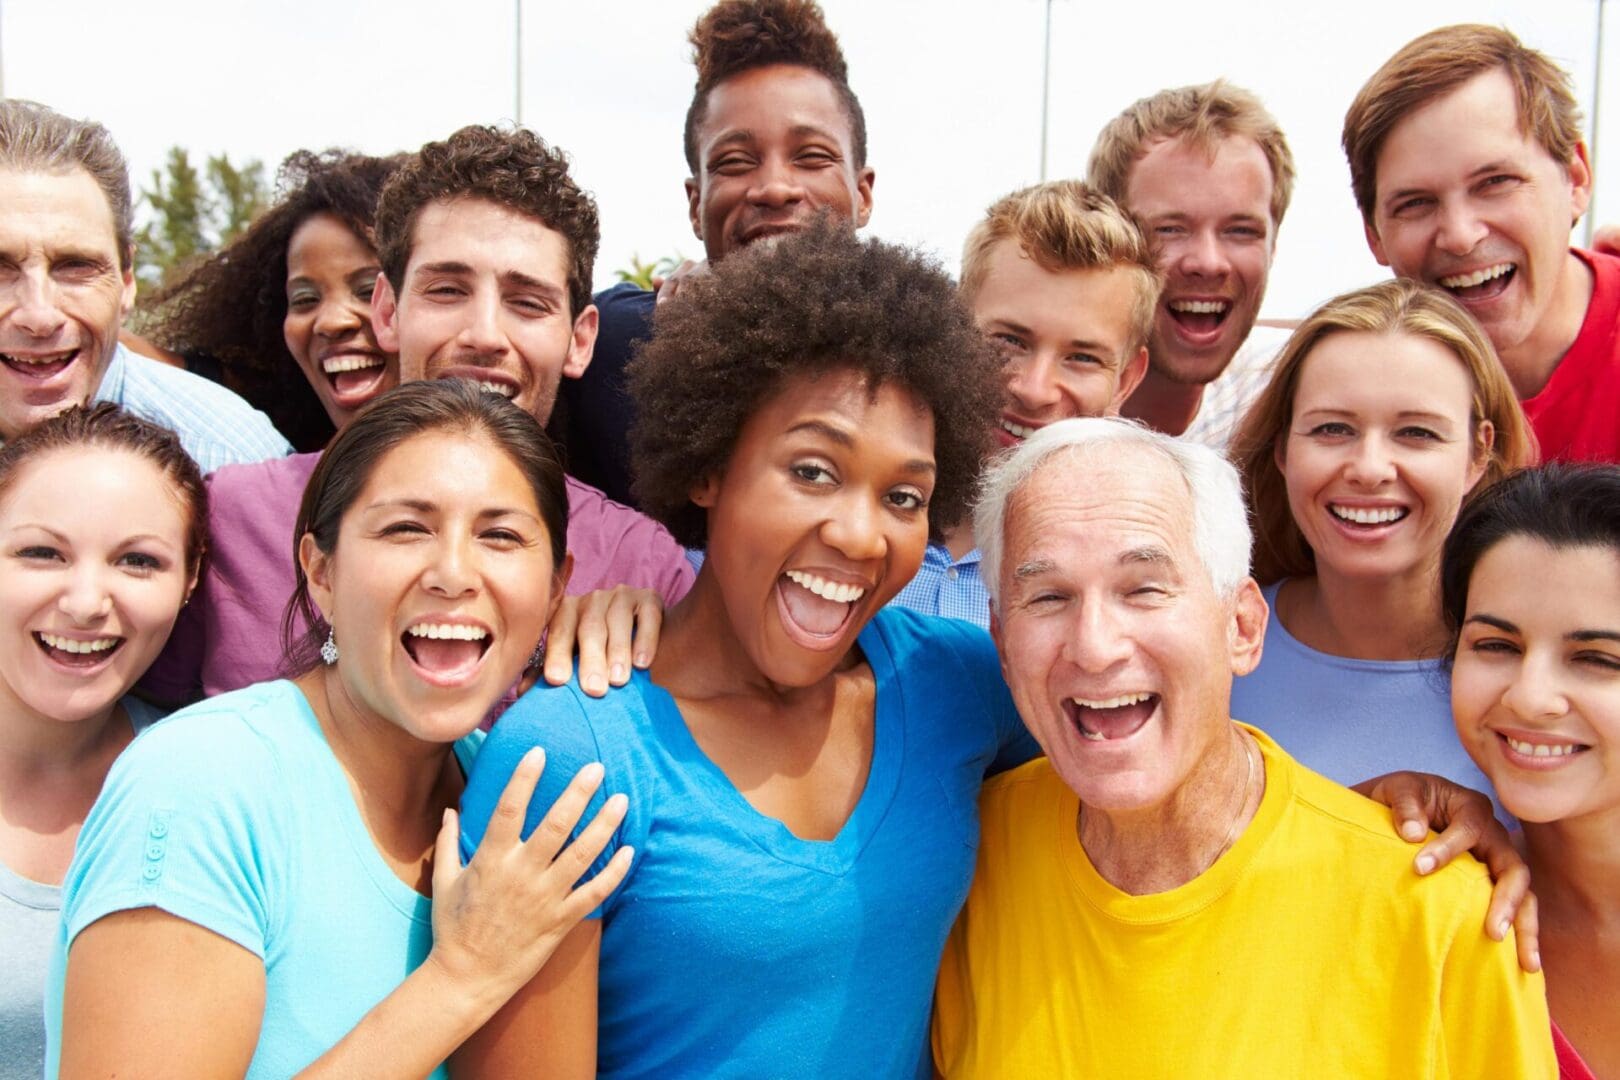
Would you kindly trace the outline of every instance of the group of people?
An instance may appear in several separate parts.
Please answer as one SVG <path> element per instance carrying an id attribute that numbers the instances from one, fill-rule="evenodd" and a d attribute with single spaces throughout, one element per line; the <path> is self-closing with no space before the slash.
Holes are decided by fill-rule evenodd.
<path id="1" fill-rule="evenodd" d="M 1423 34 L 1376 69 L 1347 111 L 1342 138 L 1369 245 L 1393 277 L 1332 299 L 1290 328 L 1256 322 L 1295 171 L 1285 135 L 1255 96 L 1225 81 L 1166 90 L 1130 105 L 1098 135 L 1086 176 L 1013 191 L 967 229 L 959 282 L 918 251 L 858 236 L 874 206 L 865 121 L 836 38 L 811 0 L 719 0 L 691 31 L 698 77 L 685 127 L 687 212 L 706 255 L 655 284 L 591 292 L 599 218 L 562 152 L 531 131 L 475 125 L 395 157 L 299 151 L 283 167 L 278 200 L 237 241 L 163 285 L 135 334 L 128 171 L 107 130 L 28 101 L 0 101 L 0 594 L 9 613 L 0 656 L 0 1076 L 1225 1076 L 1620 1077 L 1620 410 L 1620 255 L 1569 246 L 1593 184 L 1568 75 L 1503 29 L 1462 24 Z"/>

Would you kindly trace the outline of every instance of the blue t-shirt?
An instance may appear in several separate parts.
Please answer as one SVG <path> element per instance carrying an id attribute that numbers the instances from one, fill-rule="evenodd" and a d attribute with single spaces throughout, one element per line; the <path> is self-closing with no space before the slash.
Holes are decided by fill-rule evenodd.
<path id="1" fill-rule="evenodd" d="M 1263 592 L 1270 611 L 1260 664 L 1253 673 L 1233 680 L 1231 716 L 1262 729 L 1300 763 L 1346 787 L 1399 769 L 1433 773 L 1490 796 L 1502 821 L 1513 821 L 1495 800 L 1494 788 L 1461 746 L 1452 721 L 1448 674 L 1439 660 L 1373 661 L 1340 657 L 1317 651 L 1291 636 L 1275 611 L 1280 582 L 1267 587 Z"/>
<path id="2" fill-rule="evenodd" d="M 527 814 L 530 830 L 581 765 L 600 760 L 607 771 L 602 793 L 626 792 L 630 809 L 614 840 L 634 845 L 637 856 L 625 881 L 596 914 L 603 920 L 599 972 L 598 1072 L 605 1077 L 926 1077 L 931 996 L 943 943 L 968 890 L 978 841 L 977 796 L 983 777 L 1039 753 L 1016 715 L 988 635 L 967 623 L 885 608 L 860 633 L 859 643 L 876 680 L 874 743 L 866 786 L 847 822 L 832 841 L 806 841 L 754 809 L 693 739 L 673 699 L 638 671 L 628 686 L 598 701 L 571 686 L 532 691 L 503 716 L 491 734 L 463 799 L 463 855 L 473 850 L 519 757 L 538 743 L 548 753 L 545 773 Z"/>
<path id="3" fill-rule="evenodd" d="M 400 881 L 376 850 L 344 774 L 302 692 L 291 682 L 277 680 L 218 696 L 176 713 L 141 735 L 116 762 L 83 827 L 64 885 L 61 925 L 47 992 L 47 1077 L 57 1076 L 67 949 L 81 930 L 108 914 L 153 906 L 217 933 L 260 957 L 266 969 L 266 1001 L 259 1039 L 246 1077 L 282 1080 L 307 1066 L 337 1042 L 426 958 L 432 943 L 431 901 Z M 454 747 L 463 769 L 468 769 L 482 735 L 475 733 Z"/>

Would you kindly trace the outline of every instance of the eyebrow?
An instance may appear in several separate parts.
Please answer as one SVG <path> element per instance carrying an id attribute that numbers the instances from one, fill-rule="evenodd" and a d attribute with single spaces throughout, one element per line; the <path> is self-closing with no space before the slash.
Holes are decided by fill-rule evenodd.
<path id="1" fill-rule="evenodd" d="M 1599 641 L 1620 643 L 1620 632 L 1596 629 L 1584 629 L 1571 632 L 1563 636 L 1566 640 L 1577 642 L 1594 642 Z M 1518 626 L 1508 620 L 1485 613 L 1476 613 L 1465 620 L 1466 624 L 1480 623 L 1510 634 L 1522 636 L 1522 632 Z"/>
<path id="2" fill-rule="evenodd" d="M 31 522 L 21 522 L 10 530 L 14 532 L 26 529 L 36 529 L 49 535 L 59 542 L 66 544 L 72 543 L 65 535 L 50 527 L 39 523 Z"/>
<path id="3" fill-rule="evenodd" d="M 1401 410 L 1396 415 L 1397 419 L 1414 419 L 1436 421 L 1450 423 L 1454 418 L 1428 410 Z M 1317 416 L 1352 417 L 1359 415 L 1355 411 L 1346 409 L 1322 407 L 1307 410 L 1300 415 L 1304 417 Z"/>
<path id="4" fill-rule="evenodd" d="M 438 505 L 428 500 L 408 498 L 382 500 L 372 503 L 363 508 L 365 512 L 394 509 L 405 509 L 425 514 L 437 513 L 441 509 Z M 507 507 L 491 507 L 478 512 L 476 519 L 483 519 L 510 516 L 518 516 L 538 520 L 532 512 L 521 508 Z"/>
<path id="5" fill-rule="evenodd" d="M 1166 549 L 1157 545 L 1145 545 L 1128 550 L 1120 555 L 1118 563 L 1122 565 L 1133 564 L 1153 564 L 1174 568 L 1175 561 Z"/>
<path id="6" fill-rule="evenodd" d="M 801 433 L 818 435 L 845 449 L 853 449 L 855 445 L 854 437 L 843 429 L 821 420 L 809 419 L 794 425 L 787 430 L 786 434 L 791 435 Z M 900 471 L 910 474 L 933 475 L 937 473 L 937 464 L 931 460 L 923 459 L 912 459 L 899 466 Z"/>
<path id="7" fill-rule="evenodd" d="M 1031 579 L 1052 572 L 1056 569 L 1056 562 L 1048 558 L 1035 558 L 1019 564 L 1014 570 L 1014 579 L 1021 581 Z"/>

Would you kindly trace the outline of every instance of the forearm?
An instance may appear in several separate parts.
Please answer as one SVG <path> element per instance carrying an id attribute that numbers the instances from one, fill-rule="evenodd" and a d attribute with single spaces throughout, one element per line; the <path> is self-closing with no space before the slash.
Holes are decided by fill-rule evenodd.
<path id="1" fill-rule="evenodd" d="M 354 1029 L 298 1075 L 306 1080 L 363 1076 L 379 1078 L 418 1078 L 431 1073 L 498 1010 L 505 1000 L 495 989 L 478 991 L 451 977 L 431 956 L 367 1014 Z"/>

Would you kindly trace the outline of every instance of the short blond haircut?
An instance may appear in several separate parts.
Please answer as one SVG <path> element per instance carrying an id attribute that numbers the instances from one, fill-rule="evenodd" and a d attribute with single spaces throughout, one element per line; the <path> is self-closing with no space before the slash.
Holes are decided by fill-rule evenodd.
<path id="1" fill-rule="evenodd" d="M 1414 39 L 1383 64 L 1361 88 L 1346 114 L 1341 141 L 1350 167 L 1353 192 L 1365 221 L 1372 223 L 1377 196 L 1376 161 L 1391 131 L 1405 116 L 1481 74 L 1499 69 L 1508 76 L 1516 95 L 1519 131 L 1532 136 L 1560 165 L 1569 166 L 1581 141 L 1581 118 L 1568 73 L 1505 29 L 1478 24 L 1459 24 L 1434 30 Z"/>
<path id="2" fill-rule="evenodd" d="M 1254 577 L 1263 587 L 1284 578 L 1314 575 L 1315 557 L 1293 517 L 1275 450 L 1291 426 L 1297 390 L 1306 359 L 1325 338 L 1340 332 L 1412 335 L 1437 342 L 1456 356 L 1466 368 L 1473 387 L 1470 415 L 1471 438 L 1483 420 L 1493 424 L 1494 438 L 1483 475 L 1469 499 L 1512 472 L 1536 463 L 1538 455 L 1536 440 L 1492 344 L 1473 318 L 1448 294 L 1410 279 L 1398 278 L 1338 296 L 1317 309 L 1300 324 L 1279 353 L 1269 382 L 1250 408 L 1231 445 L 1230 454 L 1242 475 L 1254 522 Z"/>
<path id="3" fill-rule="evenodd" d="M 966 238 L 962 262 L 961 291 L 970 304 L 988 276 L 990 251 L 1004 239 L 1016 242 L 1021 252 L 1049 272 L 1120 268 L 1130 272 L 1135 287 L 1131 317 L 1130 352 L 1140 349 L 1148 340 L 1163 282 L 1149 244 L 1136 224 L 1115 201 L 1077 180 L 1053 181 L 1018 190 L 996 201 Z"/>
<path id="4" fill-rule="evenodd" d="M 1180 138 L 1213 157 L 1220 142 L 1233 137 L 1250 138 L 1260 147 L 1269 164 L 1273 182 L 1270 211 L 1274 229 L 1280 226 L 1291 199 L 1296 174 L 1293 156 L 1278 123 L 1255 94 L 1219 79 L 1209 83 L 1164 90 L 1135 102 L 1102 129 L 1089 158 L 1087 179 L 1092 186 L 1125 206 L 1129 174 L 1138 160 L 1158 141 Z"/>

